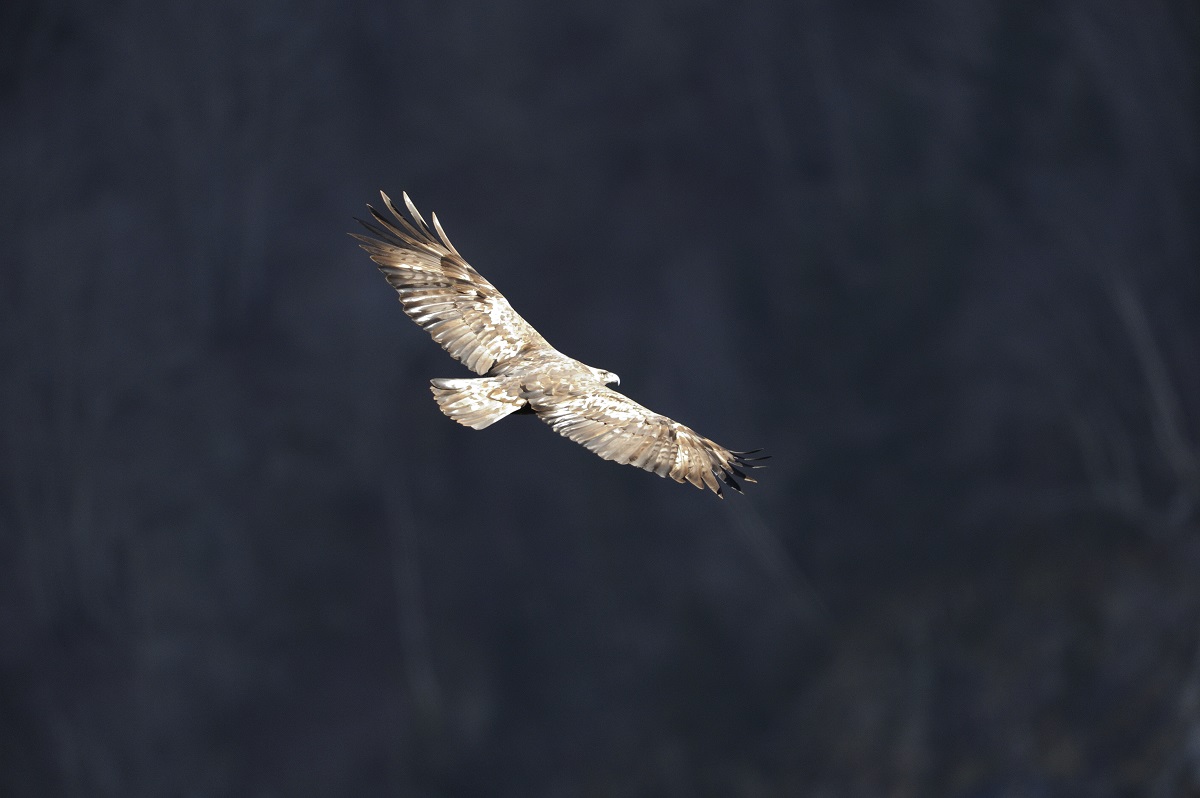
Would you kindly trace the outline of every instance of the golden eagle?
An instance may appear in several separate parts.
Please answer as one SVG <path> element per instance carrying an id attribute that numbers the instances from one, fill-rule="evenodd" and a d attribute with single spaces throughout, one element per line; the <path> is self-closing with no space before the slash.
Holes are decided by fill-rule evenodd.
<path id="1" fill-rule="evenodd" d="M 620 383 L 617 374 L 584 364 L 557 351 L 517 313 L 493 285 L 470 266 L 451 243 L 434 213 L 432 232 L 406 193 L 402 197 L 411 217 L 409 221 L 381 191 L 383 202 L 395 219 L 394 224 L 368 204 L 374 223 L 358 220 L 372 235 L 354 234 L 398 294 L 404 311 L 452 356 L 483 377 L 463 379 L 432 379 L 432 392 L 442 412 L 460 424 L 480 430 L 515 412 L 533 412 L 557 432 L 605 459 L 631 465 L 701 488 L 707 487 L 723 499 L 722 483 L 742 492 L 735 477 L 754 483 L 741 469 L 761 468 L 750 455 L 762 450 L 739 452 L 726 449 L 678 422 L 654 412 L 606 386 Z"/>

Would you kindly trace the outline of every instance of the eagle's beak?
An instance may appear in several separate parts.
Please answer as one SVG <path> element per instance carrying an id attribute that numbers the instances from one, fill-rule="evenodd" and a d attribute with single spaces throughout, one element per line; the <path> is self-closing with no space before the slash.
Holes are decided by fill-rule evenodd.
<path id="1" fill-rule="evenodd" d="M 620 385 L 620 376 L 614 373 L 612 375 L 612 380 L 615 385 L 618 386 Z"/>

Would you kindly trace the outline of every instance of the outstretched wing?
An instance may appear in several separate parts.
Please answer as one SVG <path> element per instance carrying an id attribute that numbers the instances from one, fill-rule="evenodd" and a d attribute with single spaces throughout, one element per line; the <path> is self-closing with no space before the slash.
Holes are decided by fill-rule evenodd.
<path id="1" fill-rule="evenodd" d="M 432 216 L 434 232 L 429 228 L 407 195 L 402 198 L 412 218 L 410 223 L 386 195 L 380 192 L 384 202 L 399 227 L 368 205 L 375 223 L 359 220 L 372 236 L 353 234 L 396 290 L 405 313 L 423 328 L 452 356 L 478 374 L 485 374 L 496 364 L 521 352 L 549 346 L 543 337 L 517 313 L 495 287 L 466 262 L 450 242 L 436 216 Z"/>
<path id="2" fill-rule="evenodd" d="M 713 442 L 674 420 L 656 413 L 591 378 L 577 380 L 564 376 L 549 376 L 527 387 L 526 398 L 538 416 L 560 434 L 584 446 L 604 459 L 632 465 L 682 483 L 686 481 L 701 489 L 707 487 L 723 498 L 721 483 L 741 492 L 735 477 L 751 482 L 756 481 L 741 470 L 761 467 L 754 462 L 768 457 L 748 458 L 753 452 L 734 452 Z"/>

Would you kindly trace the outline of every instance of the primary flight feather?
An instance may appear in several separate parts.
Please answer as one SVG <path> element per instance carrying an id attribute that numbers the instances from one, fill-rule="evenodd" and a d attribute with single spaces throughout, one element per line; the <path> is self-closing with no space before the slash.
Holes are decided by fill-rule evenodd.
<path id="1" fill-rule="evenodd" d="M 404 311 L 452 356 L 483 377 L 463 379 L 433 379 L 431 390 L 442 412 L 460 424 L 480 430 L 515 412 L 533 412 L 557 432 L 608 460 L 630 465 L 722 494 L 722 484 L 741 492 L 737 479 L 754 482 L 743 470 L 760 467 L 750 453 L 728 450 L 676 421 L 651 411 L 607 386 L 620 383 L 616 374 L 581 363 L 557 351 L 517 313 L 495 287 L 467 263 L 448 238 L 434 213 L 431 230 L 406 193 L 402 196 L 410 219 L 380 192 L 392 220 L 368 206 L 374 222 L 359 220 L 371 235 L 354 234 L 398 294 Z"/>

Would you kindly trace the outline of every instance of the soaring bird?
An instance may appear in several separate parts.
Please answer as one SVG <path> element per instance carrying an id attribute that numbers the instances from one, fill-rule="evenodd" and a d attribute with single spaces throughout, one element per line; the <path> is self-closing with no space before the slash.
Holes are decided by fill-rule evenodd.
<path id="1" fill-rule="evenodd" d="M 748 457 L 762 450 L 742 452 L 727 449 L 678 422 L 650 410 L 607 386 L 621 383 L 617 374 L 585 364 L 559 352 L 513 309 L 503 295 L 462 257 L 445 233 L 435 213 L 431 215 L 432 231 L 406 193 L 402 197 L 411 218 L 407 218 L 382 191 L 382 199 L 394 222 L 368 204 L 374 222 L 357 219 L 371 235 L 353 234 L 398 294 L 404 312 L 449 353 L 481 378 L 433 378 L 430 389 L 443 414 L 472 429 L 484 428 L 515 412 L 533 412 L 555 431 L 605 459 L 634 466 L 702 489 L 706 487 L 723 499 L 722 484 L 741 492 L 737 478 L 755 483 L 742 469 L 759 468 L 766 457 Z"/>

